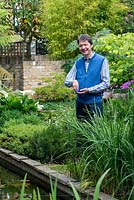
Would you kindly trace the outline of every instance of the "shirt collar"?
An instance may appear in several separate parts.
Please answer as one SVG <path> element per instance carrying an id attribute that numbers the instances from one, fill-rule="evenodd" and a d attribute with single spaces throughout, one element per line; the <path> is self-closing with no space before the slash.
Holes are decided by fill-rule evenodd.
<path id="1" fill-rule="evenodd" d="M 89 62 L 89 59 L 90 61 L 93 56 L 94 56 L 95 52 L 93 52 L 91 56 L 89 57 L 91 58 L 86 59 L 88 58 L 83 57 L 83 58 L 85 62 Z"/>

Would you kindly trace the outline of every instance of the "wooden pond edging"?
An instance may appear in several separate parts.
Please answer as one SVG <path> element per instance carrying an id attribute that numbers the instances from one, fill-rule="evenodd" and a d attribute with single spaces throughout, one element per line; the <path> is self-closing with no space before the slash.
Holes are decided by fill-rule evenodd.
<path id="1" fill-rule="evenodd" d="M 50 191 L 50 177 L 53 182 L 53 184 L 57 178 L 57 194 L 61 194 L 59 195 L 63 197 L 61 198 L 67 200 L 74 200 L 73 193 L 70 183 L 71 182 L 78 192 L 81 200 L 86 200 L 88 196 L 88 200 L 93 200 L 94 188 L 90 188 L 83 191 L 81 191 L 80 186 L 80 182 L 67 176 L 63 174 L 58 173 L 57 171 L 53 170 L 46 166 L 25 156 L 19 155 L 9 150 L 4 149 L 0 147 L 0 165 L 10 170 L 15 172 L 15 173 L 24 177 L 27 172 L 27 178 L 30 178 L 33 182 L 42 187 L 45 191 Z M 100 192 L 99 196 L 99 200 L 116 200 L 118 199 L 113 198 L 109 195 Z"/>

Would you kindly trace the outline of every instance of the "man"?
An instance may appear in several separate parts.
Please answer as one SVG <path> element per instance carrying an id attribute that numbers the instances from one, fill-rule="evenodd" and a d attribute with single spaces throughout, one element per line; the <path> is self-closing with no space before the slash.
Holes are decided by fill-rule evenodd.
<path id="1" fill-rule="evenodd" d="M 104 90 L 109 87 L 110 83 L 109 70 L 108 62 L 106 58 L 96 53 L 92 50 L 93 46 L 93 43 L 91 37 L 87 34 L 83 34 L 78 37 L 77 43 L 78 42 L 79 49 L 83 56 L 79 59 L 78 58 L 70 71 L 67 75 L 65 82 L 66 87 L 73 87 L 73 88 L 77 95 L 76 104 L 76 115 L 79 120 L 91 120 L 95 113 L 99 115 L 99 116 L 103 114 L 103 103 L 102 99 L 103 93 Z"/>

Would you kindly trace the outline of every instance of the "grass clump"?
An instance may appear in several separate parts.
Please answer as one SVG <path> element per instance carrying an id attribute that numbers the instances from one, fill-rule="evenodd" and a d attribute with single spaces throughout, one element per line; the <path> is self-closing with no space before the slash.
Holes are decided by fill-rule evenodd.
<path id="1" fill-rule="evenodd" d="M 103 117 L 99 117 L 95 116 L 91 123 L 87 122 L 83 123 L 80 123 L 75 120 L 71 123 L 73 128 L 73 132 L 77 133 L 76 141 L 81 141 L 81 146 L 76 148 L 78 152 L 76 152 L 78 158 L 74 163 L 73 169 L 77 169 L 77 175 L 81 181 L 84 186 L 91 185 L 89 186 L 94 186 L 101 175 L 110 168 L 109 172 L 101 187 L 101 190 L 118 198 L 122 200 L 131 199 L 134 194 L 134 160 L 133 162 L 134 154 L 134 125 L 133 121 L 134 113 L 134 100 L 132 96 L 131 96 L 126 99 L 118 100 L 112 100 L 105 105 L 105 113 Z"/>

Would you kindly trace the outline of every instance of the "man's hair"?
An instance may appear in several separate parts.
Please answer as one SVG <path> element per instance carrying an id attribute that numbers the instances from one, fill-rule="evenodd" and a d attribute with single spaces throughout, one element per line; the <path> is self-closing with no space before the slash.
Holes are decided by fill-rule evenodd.
<path id="1" fill-rule="evenodd" d="M 80 34 L 82 35 L 78 36 L 77 43 L 79 44 L 80 41 L 84 41 L 87 40 L 92 46 L 93 43 L 92 38 L 87 34 Z"/>

